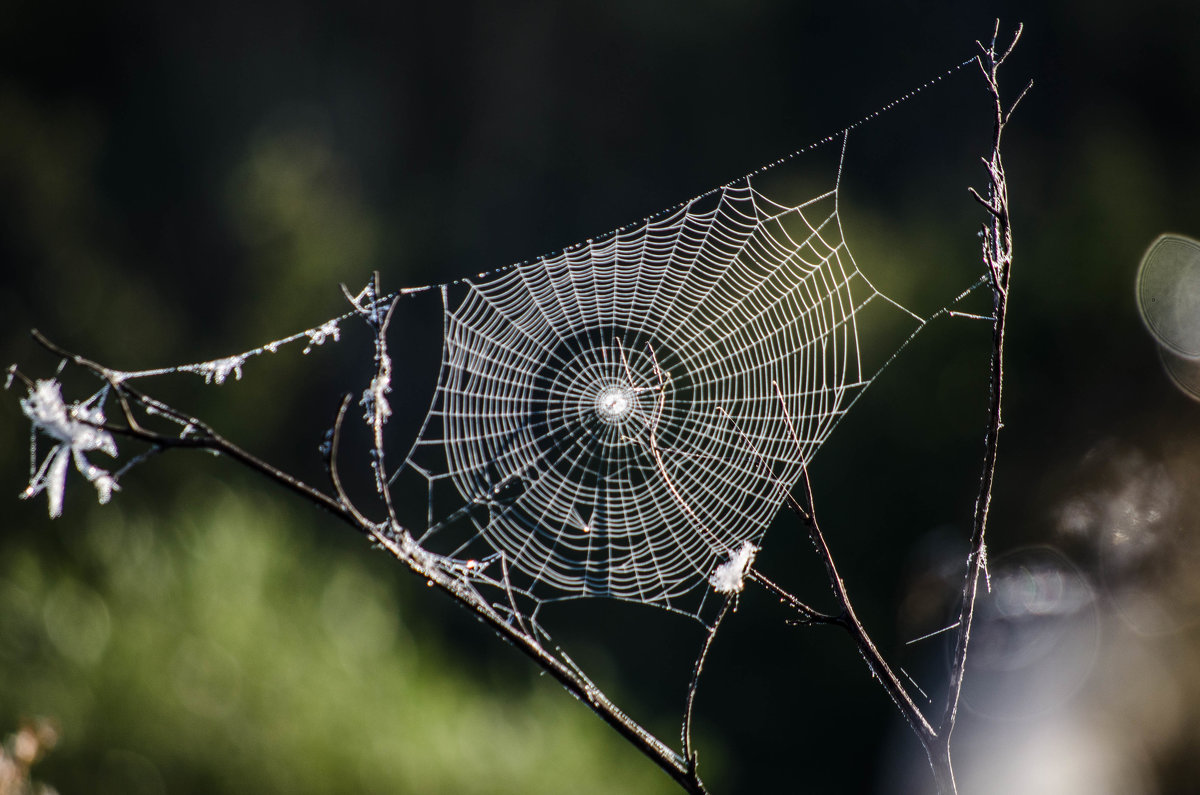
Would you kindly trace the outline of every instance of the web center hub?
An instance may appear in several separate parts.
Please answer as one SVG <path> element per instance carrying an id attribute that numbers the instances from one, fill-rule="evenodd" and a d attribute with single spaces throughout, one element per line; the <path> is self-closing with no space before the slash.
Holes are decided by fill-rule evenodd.
<path id="1" fill-rule="evenodd" d="M 601 389 L 596 398 L 595 409 L 598 416 L 602 421 L 608 424 L 620 424 L 626 421 L 632 413 L 636 400 L 635 392 L 630 387 L 619 385 L 611 385 Z"/>

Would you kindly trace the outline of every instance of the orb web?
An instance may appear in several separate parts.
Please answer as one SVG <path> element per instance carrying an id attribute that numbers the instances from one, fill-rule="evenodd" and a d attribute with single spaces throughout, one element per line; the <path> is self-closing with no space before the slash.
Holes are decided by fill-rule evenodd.
<path id="1" fill-rule="evenodd" d="M 424 427 L 405 464 L 430 483 L 428 526 L 419 543 L 453 559 L 468 559 L 503 570 L 506 591 L 518 591 L 538 605 L 557 598 L 610 597 L 652 604 L 698 617 L 711 593 L 712 572 L 747 541 L 757 545 L 785 494 L 879 366 L 864 364 L 858 324 L 864 310 L 876 305 L 903 314 L 915 328 L 925 322 L 878 291 L 858 268 L 842 236 L 836 177 L 831 189 L 795 206 L 774 202 L 747 177 L 654 218 L 552 256 L 440 287 L 445 315 L 444 349 L 438 386 Z"/>
<path id="2" fill-rule="evenodd" d="M 493 611 L 547 636 L 537 615 L 548 602 L 596 597 L 626 600 L 682 613 L 707 624 L 740 591 L 771 520 L 841 418 L 879 374 L 932 319 L 945 316 L 992 322 L 990 315 L 951 309 L 989 280 L 986 275 L 925 318 L 882 293 L 859 268 L 844 238 L 838 198 L 849 134 L 976 60 L 964 61 L 850 126 L 719 188 L 643 220 L 545 257 L 443 284 L 406 287 L 385 296 L 378 275 L 357 294 L 344 291 L 352 309 L 311 328 L 224 358 L 140 371 L 108 371 L 114 382 L 189 372 L 217 385 L 241 377 L 246 362 L 301 342 L 304 355 L 341 335 L 343 321 L 358 317 L 374 335 L 374 375 L 358 401 L 371 436 L 370 476 L 389 517 L 372 531 L 418 571 L 450 574 L 451 588 L 482 614 Z M 385 448 L 385 428 L 393 412 L 388 398 L 403 371 L 393 370 L 391 318 L 405 296 L 441 293 L 442 347 L 437 385 L 420 429 L 399 466 Z M 842 145 L 826 189 L 799 203 L 782 202 L 760 189 L 759 179 L 797 157 L 838 141 Z M 52 513 L 66 467 L 47 470 L 53 455 L 31 472 L 29 494 L 50 490 Z M 346 401 L 321 447 L 342 500 L 336 452 L 346 408 Z M 195 420 L 157 403 L 147 408 L 191 434 Z M 404 514 L 414 479 L 426 492 L 423 518 Z M 1138 278 L 1144 298 L 1169 279 L 1149 270 Z M 86 479 L 110 481 L 120 476 L 89 465 Z M 1159 307 L 1146 322 L 1158 333 L 1166 316 Z M 1182 259 L 1166 256 L 1169 277 Z"/>

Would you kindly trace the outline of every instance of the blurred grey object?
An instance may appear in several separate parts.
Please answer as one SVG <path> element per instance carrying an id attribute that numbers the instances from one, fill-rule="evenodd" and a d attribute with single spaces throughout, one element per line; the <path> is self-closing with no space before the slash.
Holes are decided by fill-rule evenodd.
<path id="1" fill-rule="evenodd" d="M 1162 234 L 1148 249 L 1139 267 L 1136 286 L 1138 309 L 1144 323 L 1158 344 L 1164 369 L 1178 387 L 1192 398 L 1200 400 L 1200 242 L 1180 235 Z"/>

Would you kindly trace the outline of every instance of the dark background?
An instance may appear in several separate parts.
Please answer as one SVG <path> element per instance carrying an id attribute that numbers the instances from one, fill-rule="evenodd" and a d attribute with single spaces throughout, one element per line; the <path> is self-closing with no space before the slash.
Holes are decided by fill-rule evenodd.
<path id="1" fill-rule="evenodd" d="M 993 561 L 1052 561 L 1062 593 L 1087 594 L 1035 642 L 1062 651 L 1022 656 L 1021 622 L 1008 623 L 1015 708 L 1000 717 L 980 692 L 956 736 L 964 792 L 1187 792 L 1199 773 L 1200 688 L 1194 580 L 1198 407 L 1165 378 L 1132 299 L 1139 256 L 1162 231 L 1200 235 L 1200 62 L 1193 56 L 1200 15 L 1195 3 L 977 3 L 624 2 L 553 4 L 59 4 L 16 1 L 0 13 L 0 352 L 35 377 L 57 365 L 24 335 L 34 325 L 85 355 L 127 369 L 214 358 L 311 325 L 342 310 L 338 282 L 359 285 L 377 268 L 387 285 L 426 284 L 526 260 L 668 207 L 844 127 L 971 56 L 998 16 L 1027 30 L 1006 74 L 1010 92 L 1035 79 L 1006 140 L 1016 244 L 1006 419 L 991 536 Z M 130 474 L 112 505 L 99 508 L 75 476 L 63 520 L 46 522 L 42 498 L 6 506 L 0 539 L 0 730 L 41 715 L 55 720 L 62 739 L 36 773 L 63 792 L 360 791 L 670 791 L 669 780 L 468 618 L 318 515 L 218 462 L 180 455 Z M 945 667 L 940 644 L 902 642 L 943 626 L 974 493 L 986 384 L 987 329 L 964 321 L 933 326 L 879 381 L 823 449 L 813 472 L 823 520 L 864 618 L 889 654 L 933 692 Z M 921 753 L 843 637 L 792 627 L 763 594 L 750 592 L 716 644 L 697 710 L 703 768 L 716 792 L 926 790 Z M 991 119 L 980 81 L 965 69 L 852 136 L 843 195 L 849 248 L 908 302 L 935 309 L 976 273 L 978 215 L 964 188 L 981 184 Z M 166 382 L 161 390 L 265 456 L 319 478 L 315 451 L 340 378 L 362 374 L 362 339 L 264 363 L 242 381 L 202 390 L 195 379 Z M 562 619 L 561 640 L 635 716 L 672 741 L 699 627 L 644 609 L 593 603 Z M 806 545 L 785 521 L 770 534 L 761 565 L 819 603 L 824 596 Z M 23 488 L 27 431 L 13 391 L 0 424 L 5 489 Z M 395 398 L 404 423 L 420 417 L 431 383 L 419 356 Z M 437 342 L 436 309 L 414 307 L 403 328 L 416 350 Z"/>

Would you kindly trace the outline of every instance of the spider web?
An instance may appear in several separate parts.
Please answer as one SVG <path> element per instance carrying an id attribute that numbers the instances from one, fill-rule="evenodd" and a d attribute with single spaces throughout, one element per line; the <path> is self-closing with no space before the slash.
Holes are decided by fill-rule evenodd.
<path id="1" fill-rule="evenodd" d="M 783 499 L 845 412 L 885 364 L 927 321 L 881 293 L 859 269 L 845 241 L 838 211 L 839 162 L 828 189 L 798 204 L 779 203 L 759 190 L 752 174 L 649 220 L 543 259 L 439 287 L 444 313 L 444 341 L 439 379 L 428 415 L 404 466 L 425 480 L 429 497 L 422 546 L 463 564 L 508 593 L 506 608 L 533 617 L 546 601 L 605 596 L 653 605 L 701 619 L 706 604 L 722 600 L 714 573 L 749 544 L 756 549 Z M 860 333 L 864 320 L 880 312 L 898 315 L 906 329 L 878 356 L 869 356 Z M 530 602 L 519 607 L 514 592 Z M 848 130 L 841 135 L 843 159 Z"/>
<path id="2" fill-rule="evenodd" d="M 377 374 L 361 399 L 376 442 L 372 467 L 380 494 L 414 477 L 426 494 L 424 517 L 415 522 L 393 522 L 390 532 L 409 527 L 423 566 L 437 567 L 486 597 L 493 608 L 540 631 L 539 610 L 549 602 L 600 596 L 661 607 L 710 624 L 707 608 L 736 593 L 773 517 L 841 418 L 906 344 L 937 315 L 980 316 L 952 310 L 981 280 L 931 315 L 922 316 L 881 292 L 859 268 L 845 240 L 839 209 L 840 186 L 850 132 L 973 61 L 966 61 L 840 132 L 752 173 L 657 215 L 549 256 L 465 279 L 380 295 L 375 282 L 350 299 L 353 310 L 310 329 L 222 359 L 136 372 L 109 371 L 117 382 L 187 371 L 218 384 L 240 377 L 248 360 L 300 342 L 307 353 L 340 336 L 342 321 L 359 316 L 375 332 Z M 384 335 L 386 306 L 417 293 L 440 293 L 443 327 L 440 373 L 424 422 L 401 465 L 393 471 L 383 464 L 383 426 L 389 418 L 392 365 Z M 117 479 L 80 458 L 89 448 L 72 427 L 45 419 L 81 410 L 47 394 L 35 401 L 32 389 L 26 413 L 60 443 L 31 479 L 27 496 L 43 490 L 60 499 L 68 453 L 97 488 Z M 803 153 L 840 142 L 824 187 L 797 204 L 774 198 L 758 184 L 774 167 Z M 154 401 L 148 409 L 190 432 L 195 421 Z"/>

